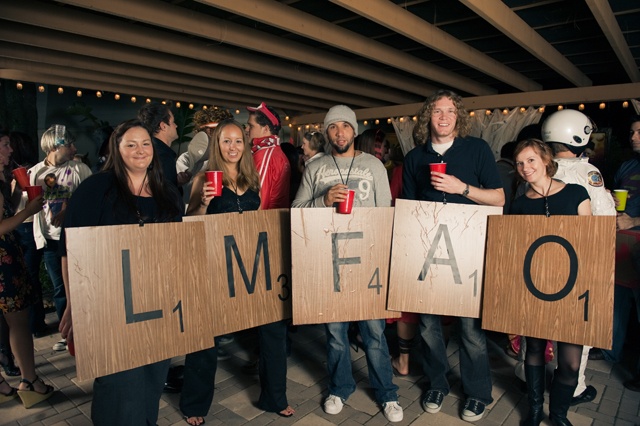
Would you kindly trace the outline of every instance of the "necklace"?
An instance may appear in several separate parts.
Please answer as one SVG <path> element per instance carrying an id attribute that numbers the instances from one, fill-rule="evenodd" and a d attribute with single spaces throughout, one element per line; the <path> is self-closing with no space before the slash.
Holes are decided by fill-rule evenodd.
<path id="1" fill-rule="evenodd" d="M 229 179 L 230 186 L 231 184 L 232 186 L 232 190 L 236 196 L 237 205 L 238 209 L 238 211 L 241 215 L 243 212 L 243 210 L 241 206 L 236 183 L 234 180 Z"/>
<path id="2" fill-rule="evenodd" d="M 140 212 L 138 205 L 139 199 L 144 188 L 147 180 L 147 173 L 145 173 L 145 175 L 137 195 L 136 202 L 136 213 L 139 225 L 139 226 L 143 226 L 145 222 L 144 221 Z"/>
<path id="3" fill-rule="evenodd" d="M 341 172 L 334 155 L 332 155 L 333 160 L 335 164 L 341 179 L 341 181 L 343 184 L 348 186 L 348 181 L 350 174 L 354 161 L 356 153 L 354 149 L 354 153 L 348 170 L 346 181 L 343 178 Z"/>
<path id="4" fill-rule="evenodd" d="M 545 195 L 537 191 L 533 186 L 534 185 L 530 185 L 530 187 L 533 191 L 539 195 L 544 198 L 544 202 L 545 212 L 546 217 L 550 217 L 549 207 L 548 202 L 548 198 L 553 179 L 550 179 L 550 182 L 547 190 Z"/>

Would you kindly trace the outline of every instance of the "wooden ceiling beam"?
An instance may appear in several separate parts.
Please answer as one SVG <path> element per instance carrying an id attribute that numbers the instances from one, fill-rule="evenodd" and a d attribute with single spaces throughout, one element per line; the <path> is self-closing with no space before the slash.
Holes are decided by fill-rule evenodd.
<path id="1" fill-rule="evenodd" d="M 69 33 L 155 51 L 160 59 L 166 60 L 174 56 L 185 57 L 210 63 L 216 66 L 221 65 L 303 83 L 312 83 L 317 86 L 387 101 L 396 104 L 400 98 L 407 99 L 401 92 L 358 79 L 340 78 L 339 76 L 301 66 L 293 67 L 287 63 L 262 58 L 257 66 L 257 56 L 237 49 L 195 40 L 190 37 L 176 35 L 127 23 L 121 21 L 46 3 L 29 0 L 22 0 L 18 2 L 10 2 L 3 4 L 1 19 Z M 416 98 L 409 95 L 410 100 Z"/>
<path id="2" fill-rule="evenodd" d="M 462 98 L 465 109 L 470 110 L 504 108 L 510 108 L 524 106 L 543 106 L 548 105 L 589 103 L 598 102 L 607 102 L 640 98 L 640 83 L 623 84 L 562 89 L 522 93 L 515 93 Z M 413 116 L 421 109 L 422 103 L 413 103 L 411 104 L 355 110 L 358 120 L 394 117 Z M 294 125 L 322 122 L 327 112 L 322 112 L 293 117 L 291 121 Z"/>
<path id="3" fill-rule="evenodd" d="M 585 0 L 596 20 L 599 24 L 602 30 L 632 82 L 640 82 L 640 71 L 615 17 L 609 3 L 599 0 Z"/>
<path id="4" fill-rule="evenodd" d="M 477 50 L 410 12 L 402 7 L 386 0 L 331 0 L 332 2 L 419 43 L 459 62 L 463 63 L 496 79 L 523 91 L 530 91 L 543 90 L 541 85 L 499 62 L 487 55 Z"/>
<path id="5" fill-rule="evenodd" d="M 578 87 L 592 86 L 592 81 L 515 13 L 501 1 L 469 0 L 460 0 L 460 2 L 468 7 L 477 14 L 521 46 L 541 61 L 545 63 L 562 76 Z"/>
<path id="6" fill-rule="evenodd" d="M 256 20 L 267 24 L 351 53 L 387 65 L 468 93 L 477 94 L 490 94 L 497 93 L 495 89 L 468 78 L 457 75 L 443 68 L 436 66 L 386 45 L 350 31 L 331 23 L 273 0 L 197 0 L 202 3 L 234 13 L 244 17 Z"/>

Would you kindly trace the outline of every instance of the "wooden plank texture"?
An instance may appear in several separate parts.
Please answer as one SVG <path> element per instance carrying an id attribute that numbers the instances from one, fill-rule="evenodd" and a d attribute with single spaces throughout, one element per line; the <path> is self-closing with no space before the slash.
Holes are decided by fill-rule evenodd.
<path id="1" fill-rule="evenodd" d="M 612 336 L 616 223 L 614 216 L 537 216 L 509 216 L 489 218 L 485 288 L 482 323 L 483 328 L 508 333 L 610 349 Z"/>
<path id="2" fill-rule="evenodd" d="M 293 320 L 295 324 L 310 324 L 353 321 L 399 317 L 398 313 L 387 311 L 386 307 L 393 214 L 393 207 L 377 207 L 373 208 L 354 208 L 352 214 L 339 214 L 332 208 L 313 208 L 291 209 L 291 231 L 293 295 Z"/>
<path id="3" fill-rule="evenodd" d="M 291 317 L 291 270 L 290 237 L 290 217 L 288 208 L 270 210 L 185 217 L 184 220 L 190 222 L 195 221 L 204 223 L 204 234 L 200 236 L 201 248 L 206 247 L 206 274 L 212 288 L 212 296 L 207 302 L 213 311 L 215 335 L 222 335 L 270 323 Z"/>
<path id="4" fill-rule="evenodd" d="M 391 272 L 388 307 L 392 310 L 476 318 L 480 316 L 486 233 L 486 221 L 488 215 L 502 215 L 502 207 L 497 207 L 404 200 L 396 200 L 393 236 L 393 246 L 391 260 Z"/>
<path id="5" fill-rule="evenodd" d="M 204 232 L 202 223 L 168 223 L 164 224 L 133 225 L 72 228 L 67 230 L 67 249 L 78 380 L 84 380 L 133 368 L 213 346 L 213 317 L 210 302 L 213 293 L 201 274 L 206 267 L 202 236 Z"/>

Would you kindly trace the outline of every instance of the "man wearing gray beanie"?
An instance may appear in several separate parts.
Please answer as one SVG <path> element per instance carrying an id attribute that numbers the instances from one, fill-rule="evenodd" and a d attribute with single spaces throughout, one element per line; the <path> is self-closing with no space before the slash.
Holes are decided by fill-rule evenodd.
<path id="1" fill-rule="evenodd" d="M 381 162 L 375 157 L 369 154 L 355 150 L 354 143 L 358 125 L 354 111 L 344 105 L 333 106 L 327 113 L 324 122 L 324 133 L 332 148 L 331 155 L 326 155 L 308 164 L 292 207 L 329 207 L 346 199 L 348 190 L 355 190 L 354 202 L 353 207 L 391 207 L 391 195 L 386 170 Z M 386 419 L 391 422 L 400 422 L 403 418 L 403 411 L 398 402 L 397 387 L 392 381 L 393 376 L 388 348 L 384 334 L 385 323 L 383 319 L 376 320 L 358 321 L 358 325 L 368 364 L 369 380 L 377 401 L 382 407 Z M 351 368 L 350 346 L 348 336 L 349 322 L 335 322 L 325 324 L 327 339 L 327 364 L 329 379 L 329 396 L 324 400 L 323 409 L 328 414 L 336 414 L 340 413 L 346 400 L 354 392 L 356 387 Z"/>

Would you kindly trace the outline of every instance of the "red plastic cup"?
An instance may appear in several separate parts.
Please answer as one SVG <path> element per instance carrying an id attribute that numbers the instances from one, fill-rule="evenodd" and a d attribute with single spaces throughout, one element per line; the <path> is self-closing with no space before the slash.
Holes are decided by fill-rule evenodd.
<path id="1" fill-rule="evenodd" d="M 69 352 L 70 355 L 75 357 L 75 345 L 73 340 L 67 340 L 67 348 Z"/>
<path id="2" fill-rule="evenodd" d="M 348 190 L 347 197 L 344 201 L 339 202 L 337 206 L 337 212 L 343 214 L 351 214 L 352 210 L 355 193 L 355 190 Z"/>
<path id="3" fill-rule="evenodd" d="M 429 163 L 430 171 L 435 172 L 446 173 L 446 167 L 447 163 L 442 162 L 440 163 Z"/>
<path id="4" fill-rule="evenodd" d="M 222 196 L 223 180 L 223 171 L 206 171 L 205 173 L 206 181 L 213 184 L 214 192 L 214 196 Z"/>
<path id="5" fill-rule="evenodd" d="M 14 177 L 20 186 L 23 190 L 30 185 L 29 177 L 28 174 L 27 169 L 23 167 L 20 167 L 15 169 L 14 168 L 13 173 Z"/>
<path id="6" fill-rule="evenodd" d="M 38 186 L 26 186 L 25 190 L 26 190 L 28 196 L 28 200 L 30 201 L 36 198 L 43 193 L 43 189 L 42 186 L 36 185 Z"/>

